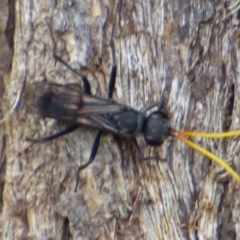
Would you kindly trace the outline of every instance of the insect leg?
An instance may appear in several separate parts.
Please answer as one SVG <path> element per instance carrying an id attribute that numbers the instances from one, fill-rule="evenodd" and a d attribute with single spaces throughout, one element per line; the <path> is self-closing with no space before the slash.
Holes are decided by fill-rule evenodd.
<path id="1" fill-rule="evenodd" d="M 113 94 L 114 86 L 115 88 L 116 76 L 116 67 L 115 52 L 113 38 L 113 33 L 114 29 L 113 27 L 112 33 L 111 40 L 110 44 L 112 53 L 112 67 L 110 76 L 108 94 L 108 98 L 111 99 Z M 82 165 L 78 170 L 78 173 L 83 169 L 87 167 L 94 159 L 97 153 L 101 136 L 102 135 L 102 131 L 98 131 L 97 135 L 94 141 L 90 155 L 89 160 L 86 164 Z M 63 63 L 65 66 L 70 67 L 67 63 Z M 76 191 L 77 186 L 77 184 L 75 189 Z M 62 60 L 61 61 L 62 63 Z"/>
<path id="2" fill-rule="evenodd" d="M 60 57 L 54 53 L 53 56 L 53 58 L 57 61 L 61 63 L 69 69 L 74 73 L 79 76 L 80 76 L 83 82 L 84 91 L 88 94 L 91 94 L 91 87 L 89 82 L 86 76 L 85 75 L 78 72 L 74 69 L 66 62 Z"/>
<path id="3" fill-rule="evenodd" d="M 113 38 L 114 27 L 113 26 L 112 32 L 110 44 L 112 56 L 112 67 L 109 81 L 108 94 L 108 98 L 111 99 L 113 94 L 114 86 L 115 88 L 116 76 L 117 70 L 115 54 L 115 49 L 114 45 Z"/>
<path id="4" fill-rule="evenodd" d="M 116 72 L 117 68 L 116 67 L 115 50 L 114 46 L 113 37 L 114 28 L 113 26 L 112 32 L 110 44 L 112 55 L 112 67 L 111 71 L 110 76 L 108 91 L 108 98 L 111 99 L 113 94 L 114 86 L 115 88 L 116 76 Z M 87 163 L 78 168 L 77 175 L 77 180 L 75 188 L 75 193 L 77 190 L 79 178 L 79 172 L 88 166 L 89 164 L 93 162 L 98 150 L 100 140 L 102 133 L 102 131 L 98 131 L 97 135 L 95 138 L 90 155 L 89 159 Z M 68 64 L 64 62 L 60 59 L 61 62 L 75 73 L 78 74 L 74 69 L 71 69 L 71 68 Z M 90 85 L 88 81 L 87 81 L 89 85 L 89 92 L 87 92 L 85 88 L 84 88 L 86 92 L 90 94 Z M 86 79 L 85 82 L 84 82 L 84 78 L 80 75 L 83 80 L 84 84 L 85 86 L 86 84 L 85 83 L 87 79 L 85 78 Z"/>
<path id="5" fill-rule="evenodd" d="M 37 142 L 44 142 L 52 140 L 67 134 L 72 132 L 81 126 L 82 125 L 77 124 L 75 125 L 73 125 L 52 135 L 38 139 L 30 138 L 26 138 L 26 141 Z"/>
<path id="6" fill-rule="evenodd" d="M 141 150 L 136 139 L 137 138 L 131 138 L 131 139 L 133 143 L 135 148 L 142 158 L 144 158 L 144 155 Z"/>
<path id="7" fill-rule="evenodd" d="M 102 133 L 102 131 L 98 131 L 98 132 L 93 144 L 89 158 L 89 160 L 84 164 L 79 167 L 77 171 L 77 179 L 75 189 L 74 191 L 76 192 L 77 190 L 79 179 L 79 172 L 85 168 L 94 161 L 96 155 L 98 150 L 100 140 Z"/>
<path id="8" fill-rule="evenodd" d="M 79 76 L 80 76 L 83 82 L 84 91 L 88 94 L 91 94 L 91 89 L 90 84 L 86 76 L 85 75 L 80 73 L 75 70 L 67 63 L 57 55 L 55 54 L 56 52 L 56 43 L 54 39 L 52 30 L 50 26 L 50 24 L 47 20 L 46 23 L 50 33 L 50 37 L 51 36 L 54 47 L 53 54 L 53 58 L 57 61 L 61 63 L 69 69 L 74 73 Z"/>
<path id="9" fill-rule="evenodd" d="M 161 100 L 159 101 L 157 101 L 146 106 L 141 109 L 140 108 L 140 112 L 146 113 L 146 112 L 155 107 L 158 106 L 160 107 L 163 103 L 163 101 Z"/>
<path id="10" fill-rule="evenodd" d="M 133 138 L 131 139 L 133 143 L 135 148 L 141 157 L 139 158 L 142 160 L 148 160 L 155 159 L 155 157 L 149 156 L 145 157 L 140 148 L 136 139 L 137 138 Z"/>

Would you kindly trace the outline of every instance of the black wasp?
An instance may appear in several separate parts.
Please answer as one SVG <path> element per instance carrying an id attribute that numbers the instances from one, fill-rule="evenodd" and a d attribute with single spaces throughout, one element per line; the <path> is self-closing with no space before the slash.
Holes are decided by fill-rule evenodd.
<path id="1" fill-rule="evenodd" d="M 113 91 L 115 86 L 117 69 L 116 68 L 115 51 L 112 37 L 111 39 L 112 65 L 108 89 L 108 99 L 101 98 L 91 95 L 91 88 L 88 80 L 86 76 L 77 72 L 57 55 L 52 54 L 56 61 L 60 62 L 76 74 L 80 76 L 83 83 L 83 92 L 78 84 L 73 84 L 62 85 L 54 84 L 45 84 L 44 90 L 38 98 L 36 102 L 36 106 L 39 112 L 43 117 L 47 117 L 65 121 L 72 124 L 69 127 L 53 135 L 38 139 L 27 138 L 28 141 L 43 142 L 51 140 L 69 133 L 75 130 L 79 127 L 83 125 L 95 128 L 99 130 L 93 144 L 89 159 L 86 163 L 79 167 L 79 171 L 80 171 L 89 165 L 95 158 L 103 131 L 107 131 L 117 135 L 125 136 L 131 138 L 137 150 L 141 153 L 140 149 L 136 140 L 136 136 L 142 134 L 147 144 L 154 146 L 161 145 L 169 135 L 171 130 L 167 116 L 162 112 L 156 111 L 147 116 L 147 111 L 161 104 L 160 102 L 156 102 L 138 111 L 130 107 L 116 102 L 112 99 Z"/>
<path id="2" fill-rule="evenodd" d="M 93 144 L 88 161 L 78 168 L 78 175 L 80 171 L 88 166 L 94 159 L 97 153 L 98 148 L 101 136 L 105 130 L 116 135 L 124 136 L 130 138 L 133 142 L 138 152 L 142 154 L 136 140 L 136 135 L 142 135 L 149 146 L 160 146 L 168 136 L 173 136 L 215 161 L 223 167 L 240 183 L 240 177 L 235 171 L 222 160 L 194 143 L 184 138 L 184 136 L 192 136 L 217 137 L 218 133 L 206 133 L 179 131 L 171 128 L 167 115 L 160 111 L 155 111 L 147 115 L 147 112 L 153 108 L 161 105 L 161 101 L 150 104 L 139 111 L 125 105 L 116 102 L 112 99 L 113 91 L 115 86 L 117 69 L 116 64 L 113 38 L 112 36 L 110 44 L 112 55 L 112 65 L 108 89 L 108 99 L 101 98 L 91 95 L 91 88 L 88 80 L 86 76 L 76 71 L 57 55 L 52 54 L 56 61 L 60 62 L 80 77 L 83 83 L 83 89 L 77 84 L 72 84 L 62 85 L 46 83 L 43 91 L 36 101 L 36 106 L 39 112 L 44 117 L 48 117 L 67 122 L 71 125 L 63 130 L 53 135 L 38 139 L 27 138 L 28 141 L 41 142 L 45 142 L 51 140 L 69 133 L 84 125 L 95 128 L 99 130 Z M 76 191 L 78 184 L 78 177 L 75 190 Z"/>

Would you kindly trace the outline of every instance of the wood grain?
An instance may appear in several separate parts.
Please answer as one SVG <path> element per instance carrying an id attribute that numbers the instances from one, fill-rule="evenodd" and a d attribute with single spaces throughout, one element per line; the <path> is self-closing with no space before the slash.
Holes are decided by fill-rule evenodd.
<path id="1" fill-rule="evenodd" d="M 163 109 L 168 113 L 172 127 L 179 129 L 190 129 L 213 132 L 239 128 L 239 40 L 238 36 L 240 4 L 223 1 L 179 1 L 169 0 L 104 1 L 84 0 L 40 1 L 18 0 L 15 6 L 14 54 L 10 76 L 5 82 L 5 109 L 10 108 L 25 79 L 29 88 L 33 82 L 45 80 L 63 84 L 73 82 L 81 82 L 79 78 L 52 58 L 54 48 L 51 32 L 56 43 L 56 52 L 74 68 L 87 75 L 92 87 L 93 94 L 106 97 L 111 64 L 111 57 L 109 45 L 113 25 L 115 25 L 114 38 L 118 71 L 114 99 L 138 109 L 162 98 L 165 99 Z M 101 141 L 101 146 L 94 163 L 81 172 L 78 193 L 74 192 L 77 166 L 86 162 L 96 133 L 93 129 L 82 128 L 71 134 L 44 144 L 32 144 L 23 140 L 27 137 L 38 137 L 51 134 L 64 127 L 53 120 L 40 118 L 38 114 L 28 110 L 26 98 L 20 107 L 4 125 L 7 136 L 6 153 L 7 163 L 3 198 L 2 225 L 2 239 L 174 239 L 240 239 L 239 200 L 239 185 L 221 168 L 175 139 L 169 139 L 160 147 L 154 148 L 148 147 L 140 137 L 138 141 L 145 156 L 155 156 L 154 160 L 142 161 L 129 140 L 123 139 L 120 148 L 112 135 L 105 134 Z M 240 172 L 239 156 L 239 137 L 223 140 L 195 139 L 195 141 L 224 159 Z"/>

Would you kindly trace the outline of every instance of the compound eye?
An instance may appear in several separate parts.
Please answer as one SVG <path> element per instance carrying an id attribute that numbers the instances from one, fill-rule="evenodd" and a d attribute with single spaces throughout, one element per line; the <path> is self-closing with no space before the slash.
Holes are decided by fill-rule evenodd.
<path id="1" fill-rule="evenodd" d="M 152 146 L 157 146 L 162 144 L 169 135 L 170 127 L 170 125 L 167 117 L 164 113 L 158 112 L 154 112 L 150 114 L 145 122 L 144 129 L 144 136 L 146 143 Z"/>

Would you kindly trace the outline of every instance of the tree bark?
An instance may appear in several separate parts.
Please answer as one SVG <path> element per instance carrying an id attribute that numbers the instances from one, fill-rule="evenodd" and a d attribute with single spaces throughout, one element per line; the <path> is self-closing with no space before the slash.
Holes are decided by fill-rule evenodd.
<path id="1" fill-rule="evenodd" d="M 100 147 L 94 162 L 77 175 L 77 167 L 87 161 L 95 135 L 97 131 L 83 127 L 70 134 L 46 143 L 33 144 L 25 141 L 26 137 L 38 137 L 52 134 L 65 127 L 53 120 L 41 118 L 36 112 L 29 110 L 29 101 L 25 96 L 20 107 L 5 121 L 4 129 L 7 137 L 6 148 L 6 166 L 3 195 L 2 222 L 2 239 L 185 239 L 240 239 L 239 198 L 239 184 L 218 166 L 176 139 L 170 138 L 160 147 L 149 147 L 140 136 L 138 142 L 145 156 L 152 156 L 153 159 L 142 161 L 129 139 L 123 138 L 120 145 L 112 135 L 106 133 L 101 140 Z M 239 56 L 239 14 L 240 4 L 223 1 L 191 1 L 159 0 L 113 1 L 82 0 L 70 1 L 41 1 L 17 0 L 15 4 L 15 22 L 12 67 L 8 78 L 5 78 L 5 97 L 1 107 L 7 115 L 22 87 L 25 79 L 27 92 L 35 82 L 45 81 L 63 84 L 77 82 L 82 84 L 80 78 L 53 59 L 54 41 L 56 45 L 56 52 L 76 70 L 86 74 L 91 84 L 93 95 L 107 98 L 107 90 L 112 62 L 109 44 L 113 25 L 117 67 L 117 78 L 113 100 L 140 109 L 150 103 L 164 99 L 163 110 L 168 114 L 172 128 L 216 132 L 239 128 Z M 195 139 L 193 140 L 224 159 L 239 172 L 240 164 L 238 159 L 240 146 L 239 137 L 221 140 Z M 79 179 L 79 186 L 77 192 L 73 192 L 77 176 Z"/>

